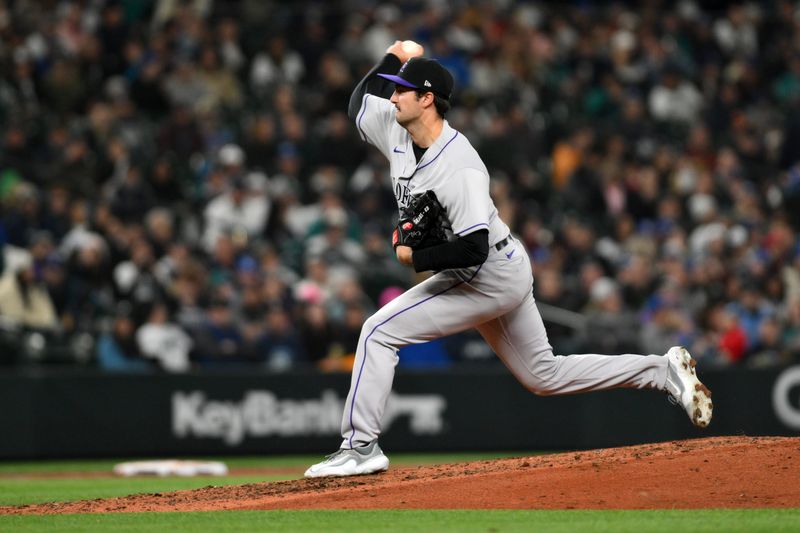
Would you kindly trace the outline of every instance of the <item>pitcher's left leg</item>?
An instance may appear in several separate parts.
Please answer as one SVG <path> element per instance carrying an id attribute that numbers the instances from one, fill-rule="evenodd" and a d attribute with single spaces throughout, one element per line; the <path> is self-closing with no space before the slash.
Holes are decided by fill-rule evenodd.
<path id="1" fill-rule="evenodd" d="M 385 406 L 392 387 L 395 367 L 398 361 L 397 351 L 402 346 L 425 342 L 464 330 L 485 319 L 480 314 L 485 312 L 486 303 L 490 298 L 471 287 L 470 282 L 480 269 L 458 273 L 444 272 L 437 274 L 414 287 L 386 305 L 365 321 L 359 340 L 351 381 L 350 391 L 346 400 L 342 423 L 342 449 L 363 446 L 378 438 Z"/>

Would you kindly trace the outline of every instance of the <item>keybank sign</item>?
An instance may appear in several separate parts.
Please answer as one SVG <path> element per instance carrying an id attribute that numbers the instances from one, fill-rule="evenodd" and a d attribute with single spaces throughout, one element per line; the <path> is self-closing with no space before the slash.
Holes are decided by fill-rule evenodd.
<path id="1" fill-rule="evenodd" d="M 292 399 L 280 398 L 268 390 L 251 390 L 245 392 L 241 400 L 217 400 L 208 398 L 203 391 L 177 391 L 172 394 L 172 433 L 177 438 L 195 438 L 222 439 L 228 446 L 236 446 L 248 438 L 261 438 L 273 436 L 296 437 L 339 435 L 344 401 L 334 390 L 323 390 L 319 398 L 303 399 Z M 394 422 L 406 417 L 412 435 L 439 435 L 444 427 L 443 414 L 446 408 L 446 399 L 439 395 L 401 395 L 392 393 L 387 404 L 383 426 L 386 431 Z"/>
<path id="2" fill-rule="evenodd" d="M 792 400 L 793 394 L 800 385 L 800 366 L 792 366 L 783 371 L 777 378 L 773 387 L 772 396 L 773 405 L 777 418 L 786 426 L 796 431 L 800 431 L 800 405 L 796 405 Z"/>

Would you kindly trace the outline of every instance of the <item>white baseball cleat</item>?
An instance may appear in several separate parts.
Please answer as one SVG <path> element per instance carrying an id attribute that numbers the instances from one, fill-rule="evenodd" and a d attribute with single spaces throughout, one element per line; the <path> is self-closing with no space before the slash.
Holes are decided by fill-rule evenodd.
<path id="1" fill-rule="evenodd" d="M 711 392 L 697 377 L 695 369 L 696 362 L 685 348 L 681 346 L 673 346 L 665 355 L 668 360 L 667 378 L 665 388 L 669 395 L 672 402 L 682 406 L 695 426 L 702 427 L 708 426 L 712 418 L 713 406 L 711 399 Z"/>
<path id="2" fill-rule="evenodd" d="M 375 440 L 366 446 L 352 449 L 341 449 L 330 455 L 323 461 L 308 468 L 304 475 L 307 478 L 338 476 L 349 476 L 375 473 L 387 470 L 389 465 L 389 461 Z"/>

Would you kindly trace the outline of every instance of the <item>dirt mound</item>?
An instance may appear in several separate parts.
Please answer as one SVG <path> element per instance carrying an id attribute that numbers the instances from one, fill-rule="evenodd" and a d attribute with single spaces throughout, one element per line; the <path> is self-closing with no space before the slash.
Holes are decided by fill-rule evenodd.
<path id="1" fill-rule="evenodd" d="M 800 469 L 800 438 L 754 437 L 712 438 L 531 457 L 409 468 L 397 468 L 383 474 L 346 478 L 327 478 L 206 488 L 168 493 L 142 494 L 127 497 L 12 507 L 0 507 L 0 514 L 39 514 L 161 511 L 307 509 L 646 509 L 772 507 L 800 507 L 800 486 L 797 482 L 797 473 Z"/>

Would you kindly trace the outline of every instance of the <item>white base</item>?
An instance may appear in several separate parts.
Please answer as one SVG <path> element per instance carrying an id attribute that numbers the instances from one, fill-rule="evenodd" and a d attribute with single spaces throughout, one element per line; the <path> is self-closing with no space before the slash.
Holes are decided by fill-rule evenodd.
<path id="1" fill-rule="evenodd" d="M 127 477 L 139 475 L 153 475 L 162 477 L 171 476 L 189 477 L 201 475 L 218 476 L 224 476 L 228 474 L 228 468 L 224 463 L 215 461 L 157 460 L 150 461 L 136 461 L 120 463 L 114 466 L 113 470 L 114 474 Z"/>

